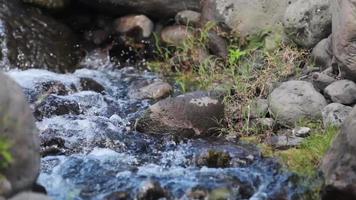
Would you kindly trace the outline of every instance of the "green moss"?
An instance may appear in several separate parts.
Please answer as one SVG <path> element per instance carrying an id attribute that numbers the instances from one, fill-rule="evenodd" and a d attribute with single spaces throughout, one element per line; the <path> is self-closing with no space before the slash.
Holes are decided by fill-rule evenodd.
<path id="1" fill-rule="evenodd" d="M 284 151 L 279 151 L 275 153 L 275 155 L 281 157 L 282 161 L 288 168 L 288 169 L 301 175 L 311 177 L 316 175 L 318 168 L 323 157 L 331 146 L 334 139 L 339 131 L 339 128 L 331 127 L 324 129 L 320 127 L 313 130 L 310 137 L 306 138 L 305 140 L 299 148 L 295 148 Z"/>

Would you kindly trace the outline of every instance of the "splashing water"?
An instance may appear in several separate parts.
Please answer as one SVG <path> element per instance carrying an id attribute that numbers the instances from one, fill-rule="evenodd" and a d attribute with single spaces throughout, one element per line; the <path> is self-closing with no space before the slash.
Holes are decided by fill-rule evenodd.
<path id="1" fill-rule="evenodd" d="M 127 199 L 139 199 L 145 184 L 151 181 L 157 182 L 164 190 L 166 199 L 192 199 L 194 195 L 207 194 L 213 199 L 214 194 L 223 191 L 224 199 L 249 199 L 253 200 L 284 199 L 296 199 L 300 190 L 295 184 L 295 176 L 282 170 L 278 163 L 271 159 L 266 159 L 261 156 L 257 148 L 250 145 L 229 143 L 225 141 L 211 141 L 202 139 L 177 141 L 174 137 L 168 135 L 159 137 L 137 132 L 131 129 L 133 123 L 152 102 L 148 100 L 130 99 L 128 94 L 138 80 L 150 82 L 158 78 L 149 72 L 140 72 L 130 67 L 119 70 L 87 69 L 81 69 L 71 74 L 58 74 L 44 70 L 8 71 L 7 74 L 17 81 L 23 89 L 31 105 L 35 110 L 37 104 L 45 99 L 49 94 L 61 99 L 73 101 L 78 104 L 80 109 L 78 113 L 56 114 L 44 117 L 36 123 L 41 135 L 42 150 L 48 150 L 49 146 L 55 144 L 57 151 L 48 151 L 42 159 L 41 173 L 37 182 L 46 188 L 50 196 L 56 200 L 105 199 L 107 195 L 119 192 L 125 193 Z M 228 154 L 231 159 L 227 168 L 208 167 L 200 162 L 208 152 L 212 150 Z M 92 91 L 84 91 L 79 81 L 84 77 L 94 80 L 105 88 L 105 93 L 99 93 Z M 59 83 L 65 88 L 66 94 L 46 93 L 48 82 Z"/>

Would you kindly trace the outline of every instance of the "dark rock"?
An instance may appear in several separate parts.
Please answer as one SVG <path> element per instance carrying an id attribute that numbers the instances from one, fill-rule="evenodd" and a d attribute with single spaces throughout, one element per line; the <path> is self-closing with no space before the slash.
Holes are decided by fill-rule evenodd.
<path id="1" fill-rule="evenodd" d="M 224 39 L 215 32 L 214 31 L 210 31 L 208 35 L 208 48 L 212 54 L 218 56 L 222 58 L 227 59 L 228 55 L 228 47 L 226 42 L 225 39 Z"/>
<path id="2" fill-rule="evenodd" d="M 74 71 L 82 56 L 77 43 L 76 37 L 69 28 L 64 25 L 45 15 L 38 9 L 28 7 L 18 0 L 6 1 L 8 0 L 0 0 L 0 42 L 3 46 L 3 55 L 0 57 L 3 62 L 4 68 L 17 67 L 21 69 L 36 68 L 48 69 L 52 71 L 63 72 Z"/>
<path id="3" fill-rule="evenodd" d="M 347 80 L 340 80 L 334 82 L 327 87 L 325 88 L 324 92 L 333 102 L 347 105 L 351 105 L 355 103 L 356 103 L 356 85 L 353 81 Z"/>
<path id="4" fill-rule="evenodd" d="M 321 118 L 321 111 L 327 104 L 325 98 L 318 92 L 315 89 L 311 83 L 303 81 L 289 81 L 283 83 L 270 94 L 268 99 L 269 103 L 269 109 L 270 111 L 278 122 L 284 125 L 293 125 L 303 119 L 316 119 Z"/>
<path id="5" fill-rule="evenodd" d="M 69 4 L 70 2 L 70 0 L 22 0 L 23 2 L 32 4 L 38 6 L 51 9 L 58 9 L 63 8 Z"/>
<path id="6" fill-rule="evenodd" d="M 198 166 L 205 166 L 211 168 L 226 168 L 230 166 L 231 157 L 230 157 L 229 153 L 216 151 L 215 150 L 211 150 L 199 156 L 196 162 Z"/>
<path id="7" fill-rule="evenodd" d="M 174 17 L 177 12 L 188 9 L 193 10 L 199 10 L 199 0 L 179 0 L 181 1 L 173 0 L 175 1 L 169 0 L 153 0 L 149 1 L 143 0 L 138 0 L 134 1 L 130 0 L 90 0 L 92 1 L 84 0 L 80 0 L 81 3 L 88 5 L 95 9 L 100 11 L 104 11 L 116 15 L 122 15 L 135 13 L 140 14 L 144 14 L 150 17 L 158 18 L 160 19 L 168 17 Z"/>
<path id="8" fill-rule="evenodd" d="M 162 198 L 168 197 L 167 194 L 167 193 L 161 186 L 158 182 L 154 181 L 150 181 L 143 183 L 143 184 L 139 191 L 138 196 L 138 200 L 156 200 Z"/>
<path id="9" fill-rule="evenodd" d="M 355 16 L 356 8 L 356 1 L 352 0 L 331 0 L 332 14 L 332 51 L 334 56 L 333 63 L 333 67 L 334 71 L 340 71 L 339 77 L 350 79 L 356 81 L 356 61 L 355 57 L 356 51 L 356 43 L 355 39 L 356 35 L 356 14 Z"/>
<path id="10" fill-rule="evenodd" d="M 356 199 L 356 168 L 355 170 L 356 162 L 356 135 L 355 133 L 356 125 L 355 121 L 356 117 L 356 109 L 354 108 L 351 113 L 349 117 L 345 120 L 342 126 L 341 132 L 336 138 L 331 148 L 326 155 L 323 160 L 321 167 L 322 172 L 324 173 L 325 181 L 325 186 L 323 194 L 323 200 L 340 199 L 347 200 Z"/>
<path id="11" fill-rule="evenodd" d="M 31 111 L 22 93 L 21 89 L 13 80 L 2 74 L 0 74 L 0 111 L 0 136 L 3 140 L 7 140 L 11 145 L 10 150 L 13 160 L 7 168 L 1 172 L 7 180 L 9 180 L 12 186 L 12 192 L 15 193 L 23 190 L 30 189 L 36 180 L 39 172 L 40 164 L 39 143 L 38 134 Z"/>
<path id="12" fill-rule="evenodd" d="M 178 96 L 179 97 L 164 99 L 153 105 L 147 110 L 143 117 L 138 120 L 136 126 L 137 130 L 142 132 L 156 134 L 162 133 L 165 134 L 173 134 L 178 136 L 189 137 L 197 136 L 198 137 L 210 136 L 219 128 L 224 117 L 224 106 L 219 96 L 211 92 L 194 92 Z"/>
<path id="13" fill-rule="evenodd" d="M 106 200 L 125 200 L 130 199 L 130 195 L 128 193 L 124 192 L 115 192 L 103 198 Z"/>
<path id="14" fill-rule="evenodd" d="M 41 120 L 46 117 L 49 117 L 57 115 L 57 116 L 62 115 L 70 114 L 74 114 L 78 115 L 81 111 L 79 105 L 76 101 L 72 100 L 66 99 L 62 97 L 54 95 L 50 95 L 47 97 L 42 101 L 36 105 L 35 104 L 35 108 L 34 115 L 36 119 Z"/>
<path id="15" fill-rule="evenodd" d="M 101 84 L 94 80 L 90 78 L 82 77 L 81 79 L 80 77 L 81 90 L 84 91 L 93 91 L 99 93 L 104 93 L 105 91 L 105 89 Z"/>
<path id="16" fill-rule="evenodd" d="M 312 58 L 316 66 L 323 70 L 328 69 L 326 68 L 331 67 L 332 63 L 332 56 L 333 58 L 332 51 L 331 40 L 331 36 L 329 36 L 329 37 L 322 40 L 313 48 L 312 53 Z"/>
<path id="17" fill-rule="evenodd" d="M 330 10 L 330 6 L 329 1 L 323 0 L 315 0 L 311 1 L 307 0 L 298 0 L 290 5 L 287 9 L 284 19 L 284 25 L 286 34 L 296 43 L 301 46 L 308 48 L 312 48 L 323 39 L 329 36 L 331 32 L 331 26 L 332 16 Z"/>
<path id="18" fill-rule="evenodd" d="M 144 15 L 130 15 L 128 16 L 122 17 L 117 19 L 114 23 L 114 27 L 115 31 L 122 34 L 126 34 L 138 39 L 147 38 L 151 36 L 154 26 L 153 22 L 147 17 Z"/>

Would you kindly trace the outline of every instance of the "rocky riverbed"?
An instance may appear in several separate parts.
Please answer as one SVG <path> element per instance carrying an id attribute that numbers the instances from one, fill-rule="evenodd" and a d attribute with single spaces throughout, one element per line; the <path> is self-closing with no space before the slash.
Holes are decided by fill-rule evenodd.
<path id="1" fill-rule="evenodd" d="M 99 70 L 83 69 L 64 75 L 42 70 L 9 71 L 5 73 L 15 80 L 22 88 L 33 109 L 37 120 L 36 125 L 40 131 L 41 151 L 42 156 L 41 165 L 41 172 L 37 182 L 46 188 L 49 196 L 57 200 L 74 199 L 156 199 L 160 198 L 175 199 L 195 199 L 205 198 L 220 199 L 298 199 L 298 195 L 304 190 L 298 186 L 298 177 L 283 170 L 276 160 L 262 157 L 258 149 L 251 145 L 226 141 L 222 139 L 187 139 L 177 138 L 171 135 L 151 135 L 135 131 L 132 127 L 136 120 L 148 106 L 152 104 L 152 100 L 130 98 L 128 94 L 134 91 L 137 83 L 145 82 L 150 83 L 158 79 L 154 74 L 146 72 L 140 72 L 131 67 L 120 70 Z M 83 78 L 91 81 L 93 87 L 83 87 L 82 83 Z"/>

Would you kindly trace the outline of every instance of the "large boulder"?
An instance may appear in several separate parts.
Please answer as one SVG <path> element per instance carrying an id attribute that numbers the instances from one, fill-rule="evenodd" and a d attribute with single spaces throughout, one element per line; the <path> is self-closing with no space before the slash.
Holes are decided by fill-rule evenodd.
<path id="1" fill-rule="evenodd" d="M 284 19 L 284 25 L 286 34 L 297 44 L 303 47 L 312 48 L 319 42 L 323 39 L 329 36 L 331 32 L 331 26 L 332 16 L 330 10 L 330 5 L 329 0 L 299 0 L 287 7 L 286 13 Z"/>
<path id="2" fill-rule="evenodd" d="M 0 0 L 0 45 L 2 50 L 0 53 L 0 67 L 5 68 L 14 67 L 22 69 L 35 68 L 49 69 L 50 70 L 60 72 L 74 71 L 81 57 L 76 37 L 69 28 L 42 13 L 39 9 L 30 7 L 17 0 L 13 0 L 9 1 L 5 0 Z"/>
<path id="3" fill-rule="evenodd" d="M 356 0 L 331 0 L 332 14 L 332 49 L 334 57 L 334 65 L 333 63 L 334 70 L 340 70 L 342 77 L 356 81 L 356 39 L 355 41 L 356 33 Z"/>
<path id="4" fill-rule="evenodd" d="M 304 81 L 289 81 L 283 83 L 270 94 L 268 99 L 269 103 L 269 108 L 271 113 L 276 119 L 280 123 L 286 125 L 293 125 L 303 119 L 317 119 L 321 118 L 321 111 L 327 104 L 325 98 L 318 92 L 315 89 L 311 83 Z"/>
<path id="5" fill-rule="evenodd" d="M 200 6 L 199 4 L 200 0 L 149 0 L 151 1 L 143 0 L 80 0 L 81 3 L 88 5 L 96 9 L 118 15 L 123 15 L 132 13 L 139 14 L 144 14 L 148 16 L 156 18 L 169 17 L 174 17 L 177 12 L 188 9 L 193 10 L 199 10 Z"/>
<path id="6" fill-rule="evenodd" d="M 222 22 L 235 31 L 241 36 L 246 36 L 254 34 L 259 32 L 265 29 L 271 29 L 277 24 L 281 24 L 284 14 L 289 4 L 295 2 L 296 0 L 228 0 L 221 1 L 211 0 L 206 0 L 202 2 L 204 3 L 203 7 L 202 16 L 203 20 L 211 21 L 215 20 L 218 22 Z"/>
<path id="7" fill-rule="evenodd" d="M 10 152 L 13 158 L 13 159 L 9 166 L 0 172 L 11 184 L 13 193 L 28 189 L 32 187 L 38 175 L 40 166 L 39 141 L 38 134 L 31 111 L 27 103 L 20 87 L 10 78 L 2 74 L 0 74 L 0 132 L 0 138 L 10 145 Z"/>
<path id="8" fill-rule="evenodd" d="M 337 137 L 334 142 L 331 148 L 323 160 L 321 167 L 323 173 L 326 181 L 324 191 L 323 200 L 332 200 L 336 199 L 351 200 L 356 199 L 356 168 L 355 170 L 356 162 L 356 131 L 355 133 L 356 125 L 356 108 L 354 108 L 351 113 L 349 117 L 345 120 L 342 126 L 341 133 Z"/>
<path id="9" fill-rule="evenodd" d="M 189 93 L 173 98 L 168 98 L 160 101 L 149 108 L 141 119 L 139 119 L 136 125 L 136 129 L 142 132 L 154 134 L 172 134 L 185 137 L 200 137 L 209 136 L 217 130 L 224 117 L 224 106 L 220 97 L 216 94 L 212 92 L 192 92 L 194 93 Z"/>

